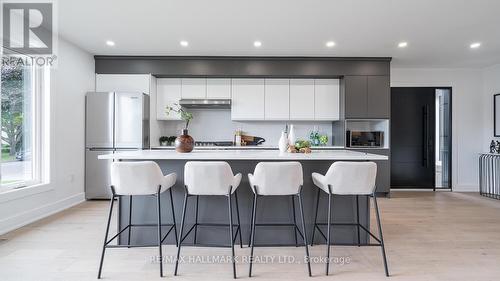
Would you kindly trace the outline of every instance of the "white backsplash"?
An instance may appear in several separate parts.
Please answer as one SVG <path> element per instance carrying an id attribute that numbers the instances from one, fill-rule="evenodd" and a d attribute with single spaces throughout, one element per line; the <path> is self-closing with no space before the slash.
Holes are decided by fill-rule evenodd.
<path id="1" fill-rule="evenodd" d="M 293 124 L 296 132 L 297 139 L 309 139 L 309 135 L 314 126 L 318 126 L 320 134 L 326 134 L 329 138 L 329 146 L 332 142 L 332 121 L 231 121 L 231 110 L 198 109 L 200 110 L 190 110 L 194 117 L 189 126 L 189 134 L 197 141 L 232 141 L 234 136 L 235 129 L 241 128 L 246 135 L 259 136 L 267 140 L 263 145 L 272 146 L 277 146 L 281 135 L 281 131 L 285 129 L 286 124 Z M 180 121 L 161 121 L 161 135 L 166 136 L 178 136 L 184 127 L 184 122 Z"/>

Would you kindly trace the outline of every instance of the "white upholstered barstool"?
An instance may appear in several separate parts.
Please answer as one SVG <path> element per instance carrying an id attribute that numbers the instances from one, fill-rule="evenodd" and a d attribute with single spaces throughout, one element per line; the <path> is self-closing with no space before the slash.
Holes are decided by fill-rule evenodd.
<path id="1" fill-rule="evenodd" d="M 236 278 L 236 271 L 234 242 L 237 236 L 240 235 L 240 247 L 242 243 L 238 202 L 236 190 L 240 183 L 241 177 L 240 173 L 234 175 L 230 166 L 227 162 L 217 161 L 210 162 L 196 161 L 186 162 L 184 169 L 184 176 L 185 196 L 183 206 L 182 219 L 180 229 L 179 242 L 174 274 L 177 275 L 181 247 L 182 243 L 194 228 L 196 234 L 198 225 L 203 226 L 227 226 L 229 229 L 229 239 L 232 255 L 233 277 Z M 183 234 L 185 221 L 186 210 L 188 198 L 195 195 L 197 203 L 199 196 L 226 196 L 228 199 L 228 208 L 229 224 L 224 224 L 198 223 L 198 209 L 196 206 L 196 220 L 194 225 L 189 229 L 185 235 Z M 237 216 L 237 225 L 233 224 L 233 208 L 232 197 L 234 194 Z M 236 232 L 233 236 L 233 227 L 236 227 Z"/>
<path id="2" fill-rule="evenodd" d="M 315 215 L 311 245 L 314 243 L 314 236 L 316 229 L 324 237 L 327 243 L 327 252 L 326 275 L 329 273 L 329 265 L 331 238 L 331 225 L 349 225 L 356 226 L 357 230 L 357 244 L 352 244 L 359 246 L 380 246 L 381 248 L 385 272 L 386 276 L 389 276 L 381 224 L 375 190 L 377 167 L 376 163 L 372 162 L 335 162 L 330 167 L 326 174 L 313 173 L 312 178 L 314 183 L 318 187 Z M 356 197 L 356 223 L 332 223 L 332 199 L 333 195 L 347 195 Z M 372 234 L 369 229 L 362 225 L 359 220 L 359 196 L 373 197 L 377 223 L 379 232 L 379 238 Z M 319 199 L 321 190 L 328 194 L 328 206 L 327 223 L 318 223 L 317 220 L 319 204 Z M 360 244 L 360 229 L 364 230 L 374 239 L 379 243 L 369 244 Z M 320 225 L 327 225 L 327 233 L 326 238 L 320 228 Z M 338 244 L 342 246 L 347 244 Z"/>
<path id="3" fill-rule="evenodd" d="M 176 183 L 176 174 L 172 173 L 164 176 L 159 166 L 155 162 L 149 161 L 142 161 L 140 162 L 115 162 L 111 164 L 111 185 L 112 197 L 110 201 L 110 207 L 98 274 L 98 278 L 101 278 L 104 257 L 106 248 L 154 247 L 158 247 L 159 252 L 160 276 L 163 276 L 162 243 L 173 230 L 175 237 L 176 244 L 178 244 L 177 233 L 171 187 Z M 132 200 L 133 196 L 156 196 L 157 206 L 157 224 L 133 224 L 131 219 L 132 215 Z M 116 198 L 123 196 L 129 196 L 129 211 L 128 224 L 109 240 L 108 237 L 114 202 Z M 136 226 L 153 226 L 157 227 L 158 235 L 158 243 L 154 245 L 130 245 L 131 229 Z M 161 205 L 160 194 L 168 190 L 170 194 L 171 208 L 173 224 L 161 224 Z M 128 241 L 127 245 L 108 245 L 112 241 L 126 230 L 128 230 Z M 162 238 L 161 226 L 170 226 L 168 232 Z"/>
<path id="4" fill-rule="evenodd" d="M 298 232 L 303 239 L 306 253 L 309 277 L 311 274 L 311 270 L 305 225 L 301 191 L 303 183 L 303 176 L 302 165 L 298 162 L 261 162 L 256 165 L 254 174 L 248 174 L 250 186 L 254 194 L 251 223 L 251 236 L 250 243 L 251 249 L 249 271 L 249 278 L 252 274 L 253 256 L 255 241 L 256 226 L 275 226 L 276 224 L 256 224 L 257 201 L 260 196 L 292 196 L 294 219 L 294 224 L 279 224 L 283 226 L 293 226 L 295 236 Z M 295 210 L 294 197 L 298 197 L 300 209 L 302 226 L 302 232 L 297 228 L 295 217 Z"/>

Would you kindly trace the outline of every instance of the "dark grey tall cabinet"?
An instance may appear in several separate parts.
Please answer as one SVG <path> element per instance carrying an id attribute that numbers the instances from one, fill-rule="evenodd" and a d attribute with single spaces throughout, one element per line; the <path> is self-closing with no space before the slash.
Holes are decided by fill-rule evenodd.
<path id="1" fill-rule="evenodd" d="M 344 83 L 345 107 L 344 114 L 346 120 L 356 120 L 363 119 L 372 120 L 385 119 L 390 120 L 390 77 L 387 75 L 358 75 L 356 76 L 344 76 Z M 377 164 L 378 168 L 377 179 L 377 192 L 388 194 L 390 191 L 390 161 L 379 161 Z M 386 148 L 376 149 L 352 149 L 358 151 L 370 153 L 374 153 L 386 155 L 390 157 L 390 146 Z M 388 131 L 385 138 L 389 138 L 390 135 Z"/>

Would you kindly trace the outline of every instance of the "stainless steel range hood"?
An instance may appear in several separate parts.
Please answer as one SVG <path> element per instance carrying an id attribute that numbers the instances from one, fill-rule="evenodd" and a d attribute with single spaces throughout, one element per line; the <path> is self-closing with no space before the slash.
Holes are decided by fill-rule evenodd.
<path id="1" fill-rule="evenodd" d="M 180 99 L 179 104 L 183 107 L 187 108 L 200 109 L 230 109 L 231 107 L 231 100 L 229 99 Z"/>

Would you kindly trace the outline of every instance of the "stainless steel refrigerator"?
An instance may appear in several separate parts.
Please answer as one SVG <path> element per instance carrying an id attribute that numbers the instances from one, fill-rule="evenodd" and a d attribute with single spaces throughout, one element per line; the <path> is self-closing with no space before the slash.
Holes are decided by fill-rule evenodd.
<path id="1" fill-rule="evenodd" d="M 89 92 L 86 96 L 86 118 L 85 127 L 86 131 L 85 164 L 85 193 L 87 199 L 107 199 L 111 198 L 110 184 L 110 168 L 111 160 L 98 160 L 98 155 L 149 148 L 149 96 L 143 93 L 107 92 Z"/>

